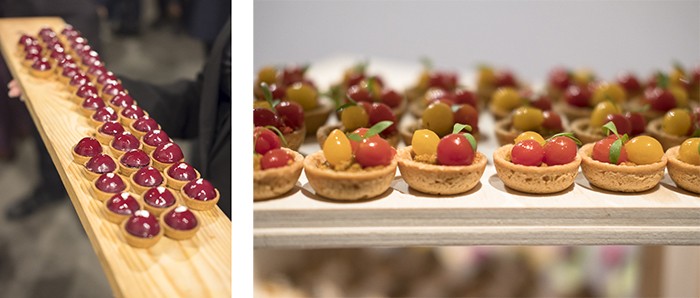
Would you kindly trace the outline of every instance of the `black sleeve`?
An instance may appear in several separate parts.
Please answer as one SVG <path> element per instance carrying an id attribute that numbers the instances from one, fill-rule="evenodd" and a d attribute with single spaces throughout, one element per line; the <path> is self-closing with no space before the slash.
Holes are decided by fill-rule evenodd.
<path id="1" fill-rule="evenodd" d="M 155 120 L 159 123 L 164 131 L 172 138 L 190 139 L 197 137 L 199 122 L 199 105 L 202 83 L 202 76 L 200 73 L 196 80 L 180 80 L 169 84 L 161 85 L 152 84 L 127 78 L 120 76 L 123 86 L 140 106 Z"/>

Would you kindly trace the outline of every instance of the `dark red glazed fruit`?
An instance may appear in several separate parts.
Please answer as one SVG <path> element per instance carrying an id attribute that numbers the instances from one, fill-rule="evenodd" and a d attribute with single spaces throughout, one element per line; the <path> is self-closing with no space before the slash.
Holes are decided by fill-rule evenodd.
<path id="1" fill-rule="evenodd" d="M 172 192 L 166 187 L 159 186 L 148 189 L 143 195 L 144 202 L 150 206 L 161 208 L 167 208 L 174 205 L 176 203 L 176 199 Z"/>
<path id="2" fill-rule="evenodd" d="M 134 120 L 145 116 L 146 115 L 143 109 L 136 105 L 131 105 L 129 106 L 124 108 L 121 112 L 121 116 L 126 117 L 124 118 L 132 119 Z"/>
<path id="3" fill-rule="evenodd" d="M 136 199 L 128 193 L 122 193 L 116 194 L 109 199 L 106 204 L 107 208 L 112 212 L 122 215 L 131 215 L 135 212 L 140 209 L 140 207 Z"/>
<path id="4" fill-rule="evenodd" d="M 115 135 L 112 141 L 111 146 L 118 150 L 123 151 L 128 151 L 138 149 L 140 144 L 139 140 L 129 132 L 125 131 L 117 135 Z"/>
<path id="5" fill-rule="evenodd" d="M 86 98 L 92 96 L 98 96 L 98 94 L 97 90 L 93 84 L 88 82 L 88 83 L 82 85 L 77 89 L 76 94 L 78 97 L 82 98 Z"/>
<path id="6" fill-rule="evenodd" d="M 143 150 L 138 149 L 125 152 L 120 159 L 120 163 L 126 167 L 135 168 L 142 168 L 146 166 L 150 163 L 150 158 Z"/>
<path id="7" fill-rule="evenodd" d="M 216 198 L 216 192 L 214 186 L 208 181 L 202 178 L 188 182 L 183 188 L 186 195 L 191 198 L 196 200 L 203 201 L 207 201 L 212 200 Z"/>
<path id="8" fill-rule="evenodd" d="M 89 78 L 84 74 L 82 72 L 78 71 L 73 77 L 71 77 L 69 84 L 74 87 L 78 87 L 87 83 L 90 82 Z"/>
<path id="9" fill-rule="evenodd" d="M 24 47 L 28 46 L 29 45 L 38 43 L 38 42 L 35 38 L 31 36 L 23 33 L 19 40 L 18 45 Z"/>
<path id="10" fill-rule="evenodd" d="M 112 172 L 116 170 L 117 166 L 114 160 L 110 156 L 103 153 L 99 153 L 92 157 L 85 165 L 86 169 L 94 173 L 101 174 L 108 173 Z"/>
<path id="11" fill-rule="evenodd" d="M 95 94 L 91 96 L 84 99 L 81 105 L 82 108 L 95 111 L 96 110 L 105 106 L 103 100 Z"/>
<path id="12" fill-rule="evenodd" d="M 193 213 L 187 207 L 183 206 L 178 206 L 163 216 L 164 223 L 176 230 L 190 230 L 195 228 L 198 224 L 197 219 Z"/>
<path id="13" fill-rule="evenodd" d="M 153 130 L 158 129 L 159 127 L 158 123 L 152 118 L 148 116 L 144 116 L 136 120 L 133 124 L 134 129 L 135 129 L 142 132 L 149 132 Z"/>
<path id="14" fill-rule="evenodd" d="M 116 112 L 110 107 L 109 106 L 105 106 L 101 108 L 100 108 L 92 115 L 92 119 L 99 122 L 117 121 L 118 120 L 118 116 Z"/>
<path id="15" fill-rule="evenodd" d="M 163 131 L 159 129 L 155 129 L 147 133 L 143 136 L 143 142 L 148 145 L 156 147 L 162 144 L 172 142 L 167 134 Z"/>
<path id="16" fill-rule="evenodd" d="M 82 156 L 86 156 L 93 157 L 102 152 L 102 148 L 100 143 L 94 138 L 88 137 L 84 137 L 86 138 L 81 139 L 74 148 L 75 153 Z"/>
<path id="17" fill-rule="evenodd" d="M 86 74 L 90 77 L 94 79 L 98 77 L 102 74 L 108 70 L 105 67 L 102 62 L 97 61 L 89 66 L 86 72 Z"/>
<path id="18" fill-rule="evenodd" d="M 155 216 L 146 210 L 137 210 L 130 218 L 126 220 L 125 227 L 126 231 L 130 234 L 137 237 L 144 238 L 152 238 L 158 235 L 161 228 L 156 216 Z"/>
<path id="19" fill-rule="evenodd" d="M 139 185 L 147 187 L 153 187 L 158 186 L 162 184 L 164 180 L 160 172 L 156 168 L 149 166 L 141 168 L 134 173 L 133 180 Z"/>
<path id="20" fill-rule="evenodd" d="M 118 79 L 115 74 L 110 71 L 106 71 L 97 77 L 96 81 L 98 82 L 96 83 L 103 85 L 110 81 L 115 81 L 115 83 Z"/>
<path id="21" fill-rule="evenodd" d="M 132 97 L 128 94 L 124 92 L 118 92 L 110 101 L 110 103 L 114 106 L 121 108 L 125 108 L 135 104 L 135 103 Z"/>
<path id="22" fill-rule="evenodd" d="M 158 161 L 164 163 L 173 163 L 181 161 L 184 157 L 184 156 L 179 146 L 174 143 L 170 142 L 168 143 L 164 143 L 157 146 L 153 153 L 153 157 Z"/>
<path id="23" fill-rule="evenodd" d="M 37 44 L 31 44 L 26 46 L 25 46 L 24 50 L 25 54 L 28 53 L 35 53 L 41 55 L 43 51 L 43 47 L 41 45 Z"/>
<path id="24" fill-rule="evenodd" d="M 100 132 L 109 135 L 113 136 L 121 133 L 125 131 L 123 126 L 118 122 L 106 122 L 100 126 L 99 131 Z"/>
<path id="25" fill-rule="evenodd" d="M 107 81 L 104 85 L 102 92 L 103 96 L 107 96 L 112 97 L 119 93 L 124 91 L 123 87 L 120 82 L 114 81 Z"/>
<path id="26" fill-rule="evenodd" d="M 185 162 L 179 162 L 169 168 L 167 172 L 168 176 L 174 179 L 182 181 L 189 181 L 197 178 L 196 170 L 192 166 Z"/>
<path id="27" fill-rule="evenodd" d="M 111 193 L 118 193 L 126 189 L 126 185 L 122 179 L 118 175 L 114 173 L 103 173 L 95 182 L 95 186 L 100 190 L 104 192 Z"/>
<path id="28" fill-rule="evenodd" d="M 25 61 L 30 62 L 33 64 L 34 61 L 41 59 L 41 54 L 34 52 L 27 52 L 24 57 Z"/>
<path id="29" fill-rule="evenodd" d="M 36 70 L 43 71 L 48 71 L 52 69 L 50 62 L 45 58 L 35 59 L 31 67 Z"/>
<path id="30" fill-rule="evenodd" d="M 67 78 L 71 78 L 74 76 L 79 73 L 79 69 L 76 64 L 70 63 L 69 64 L 65 64 L 62 66 L 59 63 L 59 66 L 64 67 L 63 68 L 61 74 L 63 77 Z"/>

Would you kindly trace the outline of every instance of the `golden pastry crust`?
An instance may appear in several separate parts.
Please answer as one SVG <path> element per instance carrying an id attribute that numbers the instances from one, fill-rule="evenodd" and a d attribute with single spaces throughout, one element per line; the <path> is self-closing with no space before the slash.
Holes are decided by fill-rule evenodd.
<path id="1" fill-rule="evenodd" d="M 95 137 L 102 145 L 109 146 L 114 137 L 114 136 L 103 133 L 99 131 L 99 125 L 96 129 Z"/>
<path id="2" fill-rule="evenodd" d="M 589 107 L 579 107 L 573 106 L 563 101 L 554 104 L 555 108 L 560 114 L 564 116 L 570 121 L 574 121 L 580 119 L 590 119 L 591 114 L 593 109 Z"/>
<path id="3" fill-rule="evenodd" d="M 498 121 L 507 118 L 511 114 L 512 110 L 505 110 L 495 107 L 495 105 L 490 105 L 489 108 L 489 110 L 493 116 L 496 121 Z"/>
<path id="4" fill-rule="evenodd" d="M 132 130 L 132 126 L 136 119 L 128 118 L 122 115 L 122 110 L 124 109 L 118 110 L 114 110 L 117 111 L 118 115 L 118 121 L 127 129 L 131 131 Z M 148 116 L 150 117 L 148 113 L 144 109 L 144 116 Z M 111 99 L 108 101 L 107 102 L 111 101 Z"/>
<path id="5" fill-rule="evenodd" d="M 380 167 L 370 170 L 364 170 L 356 172 L 343 172 L 321 167 L 326 161 L 322 150 L 307 156 L 304 160 L 304 171 L 308 179 L 309 183 L 316 193 L 316 194 L 330 199 L 348 201 L 364 199 L 375 197 L 385 192 L 390 186 L 396 173 L 397 161 L 395 157 L 390 164 L 384 167 Z"/>
<path id="6" fill-rule="evenodd" d="M 145 132 L 135 129 L 133 124 L 136 122 L 134 120 L 129 127 L 128 125 L 128 130 L 138 139 L 140 140 L 145 136 L 147 132 Z M 156 129 L 160 130 L 161 128 L 159 124 L 158 127 Z M 145 147 L 145 144 L 144 145 Z"/>
<path id="7" fill-rule="evenodd" d="M 184 180 L 178 180 L 173 178 L 168 175 L 168 172 L 172 166 L 176 165 L 174 164 L 173 164 L 169 166 L 163 171 L 163 175 L 165 179 L 166 186 L 176 191 L 177 191 L 183 187 L 186 183 L 190 182 L 190 180 L 182 181 Z M 196 176 L 197 177 L 191 180 L 195 180 L 201 178 L 201 174 L 198 170 L 193 168 L 195 172 Z"/>
<path id="8" fill-rule="evenodd" d="M 111 141 L 109 144 L 110 153 L 111 152 L 115 159 L 117 162 L 126 151 L 122 151 L 117 149 L 114 147 L 113 146 Z M 139 147 L 135 149 L 142 149 L 143 147 L 143 145 L 140 141 L 139 143 Z M 155 162 L 157 161 L 151 156 L 151 159 Z M 128 150 L 132 150 L 134 149 L 130 149 Z"/>
<path id="9" fill-rule="evenodd" d="M 306 127 L 304 124 L 302 127 L 292 132 L 293 133 L 284 134 L 284 137 L 288 145 L 285 147 L 295 151 L 299 149 L 301 145 L 304 141 L 306 136 Z"/>
<path id="10" fill-rule="evenodd" d="M 510 188 L 527 193 L 544 194 L 555 193 L 565 190 L 573 184 L 581 161 L 581 157 L 578 153 L 573 161 L 567 164 L 554 166 L 542 166 L 538 167 L 530 166 L 525 166 L 512 163 L 510 156 L 513 145 L 509 144 L 497 149 L 493 154 L 494 164 L 498 177 Z"/>
<path id="11" fill-rule="evenodd" d="M 410 146 L 412 144 L 412 140 L 414 132 L 422 127 L 421 120 L 419 120 L 407 125 L 403 125 L 399 126 L 398 130 L 402 140 L 406 146 Z M 481 136 L 479 132 L 473 133 L 472 134 L 477 141 L 481 140 Z"/>
<path id="12" fill-rule="evenodd" d="M 194 228 L 187 230 L 181 230 L 170 227 L 165 221 L 163 216 L 159 217 L 160 224 L 164 231 L 165 236 L 172 239 L 177 240 L 184 240 L 192 238 L 197 232 L 200 228 L 201 224 L 200 220 L 193 211 L 192 213 L 197 220 L 197 224 Z M 177 205 L 167 208 L 166 212 L 163 212 L 164 215 L 178 207 Z"/>
<path id="13" fill-rule="evenodd" d="M 575 137 L 579 139 L 583 144 L 594 143 L 606 137 L 602 134 L 602 130 L 598 133 L 593 133 L 590 128 L 590 119 L 582 118 L 583 119 L 578 119 L 571 123 L 571 129 L 575 136 Z"/>
<path id="14" fill-rule="evenodd" d="M 127 221 L 125 219 L 121 224 L 122 235 L 124 236 L 127 243 L 131 246 L 137 248 L 149 248 L 153 246 L 158 243 L 158 241 L 162 238 L 164 234 L 164 230 L 163 225 L 159 223 L 160 227 L 159 231 L 157 235 L 151 238 L 144 238 L 133 235 L 126 230 L 126 225 Z"/>
<path id="15" fill-rule="evenodd" d="M 44 70 L 43 71 L 35 69 L 30 66 L 29 71 L 31 75 L 37 78 L 43 79 L 47 79 L 51 77 L 54 73 L 53 67 L 52 69 Z"/>
<path id="16" fill-rule="evenodd" d="M 674 146 L 678 146 L 684 142 L 689 136 L 675 136 L 667 133 L 662 130 L 663 117 L 653 120 L 647 124 L 646 132 L 651 136 L 656 139 L 660 142 L 664 150 L 667 150 Z"/>
<path id="17" fill-rule="evenodd" d="M 591 156 L 594 144 L 587 144 L 579 149 L 579 154 L 582 158 L 581 167 L 583 174 L 591 184 L 603 189 L 611 191 L 624 192 L 639 192 L 648 190 L 654 188 L 660 181 L 663 177 L 668 158 L 664 155 L 661 161 L 652 164 L 644 165 L 615 165 L 594 160 Z"/>
<path id="18" fill-rule="evenodd" d="M 129 218 L 132 215 L 125 215 L 116 213 L 111 211 L 107 206 L 107 205 L 110 200 L 111 196 L 109 198 L 104 200 L 102 205 L 103 205 L 102 211 L 103 210 L 104 215 L 107 220 L 113 223 L 120 224 L 125 220 Z M 142 203 L 137 200 L 136 201 L 140 207 L 142 207 Z"/>
<path id="19" fill-rule="evenodd" d="M 73 161 L 74 162 L 78 164 L 83 165 L 89 161 L 91 157 L 87 156 L 83 156 L 75 152 L 75 146 L 77 146 L 78 145 L 74 145 L 71 150 Z"/>
<path id="20" fill-rule="evenodd" d="M 318 128 L 325 124 L 334 108 L 333 104 L 325 100 L 319 99 L 319 103 L 317 107 L 311 110 L 304 111 L 304 117 L 305 135 L 315 135 Z M 297 148 L 292 150 L 297 150 Z"/>
<path id="21" fill-rule="evenodd" d="M 132 191 L 142 197 L 144 193 L 151 188 L 158 187 L 160 186 L 165 187 L 166 185 L 165 175 L 160 171 L 161 176 L 163 177 L 163 181 L 161 184 L 153 186 L 143 186 L 139 184 L 134 180 L 134 176 L 138 170 L 137 168 L 136 170 L 131 173 L 128 177 L 128 181 L 129 183 L 132 187 Z"/>
<path id="22" fill-rule="evenodd" d="M 91 188 L 94 198 L 100 201 L 100 202 L 104 202 L 105 201 L 117 193 L 113 193 L 105 192 L 97 188 L 96 183 L 95 183 L 98 177 L 99 179 L 99 175 L 97 178 L 93 179 L 91 184 Z M 131 190 L 129 181 L 124 177 L 118 174 L 115 174 L 121 178 L 124 183 L 125 187 L 124 189 L 118 192 L 118 193 L 125 192 L 130 192 Z"/>
<path id="23" fill-rule="evenodd" d="M 487 159 L 485 155 L 477 151 L 472 164 L 467 166 L 444 166 L 415 161 L 412 152 L 412 147 L 408 146 L 398 150 L 397 155 L 398 168 L 404 181 L 412 188 L 425 193 L 441 195 L 450 195 L 462 193 L 469 191 L 477 185 L 486 167 Z"/>
<path id="24" fill-rule="evenodd" d="M 220 193 L 218 189 L 214 189 L 216 194 L 215 198 L 211 200 L 205 201 L 198 200 L 191 198 L 185 193 L 184 188 L 184 184 L 180 191 L 181 197 L 185 203 L 187 207 L 193 210 L 201 211 L 205 211 L 215 207 L 220 198 Z"/>
<path id="25" fill-rule="evenodd" d="M 153 155 L 155 149 L 149 153 L 146 150 L 142 142 L 140 149 L 144 149 L 143 150 L 148 153 L 151 158 L 152 162 L 152 166 L 162 172 L 169 167 L 180 162 L 184 162 L 184 157 L 181 159 L 172 163 L 165 163 L 157 160 Z"/>
<path id="26" fill-rule="evenodd" d="M 345 127 L 341 124 L 334 124 L 332 125 L 325 125 L 319 128 L 316 135 L 319 146 L 322 147 L 329 134 L 335 129 L 339 129 L 344 132 L 346 132 Z M 399 132 L 397 132 L 385 139 L 392 147 L 396 148 L 400 140 Z"/>
<path id="27" fill-rule="evenodd" d="M 677 186 L 688 191 L 700 194 L 700 166 L 687 163 L 678 159 L 679 150 L 680 146 L 675 146 L 667 150 L 665 154 L 668 160 L 667 167 L 669 175 Z"/>
<path id="28" fill-rule="evenodd" d="M 284 194 L 292 189 L 300 177 L 302 170 L 304 157 L 297 152 L 286 148 L 281 148 L 294 157 L 292 164 L 283 167 L 264 170 L 254 170 L 254 199 L 255 201 L 273 198 Z"/>

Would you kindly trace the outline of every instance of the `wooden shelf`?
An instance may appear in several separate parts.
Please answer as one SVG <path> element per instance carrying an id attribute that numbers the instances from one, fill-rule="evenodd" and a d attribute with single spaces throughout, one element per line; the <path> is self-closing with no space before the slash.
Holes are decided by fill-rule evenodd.
<path id="1" fill-rule="evenodd" d="M 12 19 L 0 19 L 0 43 L 3 55 L 13 76 L 21 85 L 26 104 L 69 194 L 72 203 L 109 280 L 116 297 L 152 297 L 156 296 L 185 297 L 231 297 L 231 222 L 220 209 L 197 213 L 201 226 L 196 236 L 190 240 L 175 241 L 165 237 L 150 249 L 135 249 L 127 244 L 117 225 L 107 221 L 102 214 L 102 204 L 92 196 L 89 181 L 82 176 L 81 166 L 72 162 L 71 149 L 81 138 L 94 134 L 94 129 L 89 126 L 86 118 L 79 113 L 75 104 L 68 100 L 69 94 L 59 82 L 52 80 L 42 80 L 32 77 L 21 64 L 16 54 L 16 43 L 22 33 L 36 35 L 42 26 L 49 26 L 58 32 L 66 25 L 61 18 L 16 18 Z"/>
<path id="2" fill-rule="evenodd" d="M 282 198 L 254 203 L 254 243 L 256 248 L 315 248 L 383 246 L 495 245 L 584 245 L 631 244 L 700 245 L 700 197 L 677 188 L 667 175 L 656 189 L 642 193 L 628 194 L 608 192 L 591 186 L 580 172 L 573 186 L 564 192 L 552 195 L 534 196 L 507 189 L 496 175 L 492 162 L 492 153 L 497 147 L 493 126 L 494 121 L 487 112 L 480 115 L 480 130 L 486 133 L 486 139 L 479 142 L 479 150 L 488 156 L 489 162 L 479 184 L 474 190 L 462 195 L 450 197 L 438 197 L 421 194 L 409 189 L 398 172 L 391 189 L 377 199 L 352 203 L 338 203 L 316 196 L 303 174 L 294 190 Z M 419 75 L 420 65 L 381 59 L 370 59 L 369 73 L 380 73 L 393 88 L 403 89 Z M 328 58 L 311 64 L 309 75 L 322 90 L 340 77 L 345 68 L 364 58 L 343 55 Z M 300 149 L 301 154 L 310 154 L 321 149 L 312 137 Z M 460 72 L 464 85 L 473 82 L 473 76 L 467 72 Z M 415 120 L 405 116 L 401 126 Z"/>

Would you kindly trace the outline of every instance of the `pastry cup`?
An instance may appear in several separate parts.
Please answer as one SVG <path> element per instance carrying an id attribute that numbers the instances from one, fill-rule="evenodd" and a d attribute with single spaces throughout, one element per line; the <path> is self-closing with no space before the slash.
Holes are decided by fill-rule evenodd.
<path id="1" fill-rule="evenodd" d="M 142 196 L 145 192 L 151 188 L 156 187 L 162 186 L 165 187 L 165 180 L 164 176 L 167 176 L 160 173 L 163 178 L 164 178 L 162 183 L 158 185 L 150 186 L 144 186 L 139 184 L 134 180 L 134 176 L 136 172 L 138 169 L 137 170 L 133 172 L 128 176 L 129 180 L 128 181 L 129 183 L 132 187 L 133 193 L 138 194 L 136 195 Z"/>
<path id="2" fill-rule="evenodd" d="M 517 130 L 512 127 L 512 120 L 509 116 L 508 118 L 502 119 L 496 122 L 495 127 L 495 133 L 500 147 L 508 144 L 512 144 L 517 136 L 524 132 Z M 537 132 L 541 134 L 544 139 L 547 139 L 555 134 L 545 134 Z M 565 122 L 563 125 L 564 131 L 568 131 L 568 126 Z"/>
<path id="3" fill-rule="evenodd" d="M 347 132 L 342 124 L 333 124 L 331 125 L 325 125 L 319 128 L 316 134 L 317 140 L 320 147 L 322 147 L 329 134 L 335 129 L 339 129 L 344 132 Z M 386 140 L 392 147 L 396 148 L 399 142 L 400 138 L 399 133 L 395 133 L 386 139 Z"/>
<path id="4" fill-rule="evenodd" d="M 102 145 L 109 146 L 112 141 L 114 137 L 113 135 L 106 134 L 99 131 L 99 125 L 96 129 L 95 137 Z"/>
<path id="5" fill-rule="evenodd" d="M 302 172 L 304 156 L 295 151 L 284 148 L 283 150 L 294 157 L 292 164 L 284 167 L 261 170 L 254 170 L 254 201 L 268 199 L 276 197 L 286 193 L 292 189 L 298 180 Z"/>
<path id="6" fill-rule="evenodd" d="M 663 117 L 661 118 L 655 119 L 647 124 L 646 132 L 652 137 L 660 142 L 664 150 L 667 150 L 671 148 L 676 146 L 680 146 L 689 136 L 677 136 L 669 134 L 663 131 L 662 126 L 663 121 Z"/>
<path id="7" fill-rule="evenodd" d="M 163 237 L 164 233 L 164 229 L 161 224 L 158 234 L 151 238 L 146 238 L 140 237 L 133 235 L 126 230 L 126 226 L 127 220 L 124 220 L 121 225 L 121 229 L 127 243 L 131 246 L 137 248 L 149 248 L 153 246 Z"/>
<path id="8" fill-rule="evenodd" d="M 164 170 L 163 171 L 163 175 L 165 179 L 166 186 L 173 190 L 177 191 L 183 187 L 186 184 L 191 181 L 191 180 L 180 180 L 173 178 L 168 175 L 168 172 L 172 166 L 176 165 L 175 164 L 171 164 Z M 194 180 L 201 178 L 201 176 L 200 172 L 196 169 L 194 169 L 197 178 L 191 179 Z"/>
<path id="9" fill-rule="evenodd" d="M 304 159 L 304 171 L 308 179 L 309 183 L 317 195 L 336 200 L 350 201 L 376 197 L 390 188 L 390 185 L 396 174 L 397 162 L 396 158 L 387 166 L 356 172 L 349 172 L 337 171 L 320 167 L 326 160 L 321 150 L 308 156 Z"/>
<path id="10" fill-rule="evenodd" d="M 132 215 L 129 215 L 119 214 L 112 211 L 107 207 L 109 200 L 110 197 L 104 200 L 102 205 L 103 205 L 102 211 L 103 210 L 104 215 L 107 220 L 113 223 L 120 224 L 125 220 L 129 218 Z M 137 200 L 136 200 L 140 207 L 142 206 L 142 203 Z"/>
<path id="11" fill-rule="evenodd" d="M 573 121 L 584 118 L 589 120 L 593 109 L 589 107 L 576 107 L 569 104 L 566 102 L 562 101 L 554 104 L 555 108 L 561 115 L 566 117 L 569 121 Z"/>
<path id="12" fill-rule="evenodd" d="M 290 133 L 284 135 L 285 141 L 286 139 L 287 144 L 288 145 L 284 147 L 297 151 L 304 142 L 306 135 L 306 127 L 305 125 L 300 128 Z"/>
<path id="13" fill-rule="evenodd" d="M 89 125 L 97 130 L 101 125 L 105 123 L 106 122 L 100 121 L 98 121 L 92 118 L 93 113 L 87 118 L 88 120 Z"/>
<path id="14" fill-rule="evenodd" d="M 110 142 L 109 145 L 110 152 L 111 152 L 114 158 L 118 161 L 125 152 L 132 150 L 135 150 L 133 149 L 128 149 L 127 151 L 123 151 L 116 148 L 112 145 L 112 142 Z M 134 148 L 137 149 L 142 149 L 143 145 L 140 141 L 138 148 Z M 153 159 L 152 157 L 151 155 L 151 159 Z M 152 161 L 155 162 L 155 160 Z M 161 170 L 163 169 L 158 169 Z"/>
<path id="15" fill-rule="evenodd" d="M 91 187 L 94 197 L 101 202 L 105 201 L 114 195 L 118 193 L 125 192 L 130 192 L 131 190 L 129 181 L 124 177 L 124 176 L 117 174 L 122 180 L 125 184 L 125 188 L 117 193 L 113 193 L 105 192 L 97 188 L 95 184 L 97 178 L 91 180 Z"/>
<path id="16" fill-rule="evenodd" d="M 507 187 L 523 192 L 537 194 L 546 194 L 559 192 L 565 190 L 573 184 L 582 160 L 579 153 L 572 162 L 563 165 L 549 166 L 525 166 L 512 163 L 510 155 L 513 145 L 507 144 L 497 149 L 493 154 L 494 164 L 498 177 L 502 180 Z"/>
<path id="17" fill-rule="evenodd" d="M 101 175 L 106 173 L 95 173 L 91 171 L 90 171 L 84 166 L 87 161 L 82 164 L 82 171 L 85 178 L 90 181 L 94 181 L 96 179 Z M 116 167 L 112 173 L 120 173 L 120 166 L 118 161 L 115 161 Z M 109 173 L 111 172 L 106 172 Z"/>
<path id="18" fill-rule="evenodd" d="M 398 168 L 404 181 L 412 188 L 425 193 L 440 195 L 450 195 L 462 193 L 469 191 L 477 185 L 484 172 L 486 166 L 487 160 L 486 156 L 480 152 L 476 152 L 472 165 L 462 166 L 447 166 L 431 164 L 414 161 L 412 151 L 412 147 L 408 146 L 398 150 L 397 155 Z"/>
<path id="19" fill-rule="evenodd" d="M 577 139 L 578 138 L 583 144 L 594 143 L 606 137 L 606 136 L 602 134 L 602 130 L 599 130 L 599 133 L 592 133 L 589 128 L 590 128 L 590 119 L 582 118 L 574 121 L 571 125 L 571 129 Z"/>
<path id="20" fill-rule="evenodd" d="M 134 173 L 140 169 L 141 168 L 136 168 L 127 166 L 122 164 L 120 160 L 116 161 L 119 163 L 119 173 L 126 177 L 131 177 Z M 144 167 L 151 166 L 152 166 L 153 163 L 152 160 Z"/>
<path id="21" fill-rule="evenodd" d="M 678 159 L 679 150 L 680 146 L 674 146 L 667 150 L 665 154 L 668 160 L 667 167 L 669 175 L 677 186 L 688 191 L 700 194 L 700 165 L 693 165 L 682 161 Z"/>
<path id="22" fill-rule="evenodd" d="M 325 100 L 319 100 L 319 105 L 315 108 L 311 110 L 304 111 L 304 119 L 305 135 L 314 135 L 318 129 L 320 127 L 326 123 L 330 115 L 334 108 L 333 104 Z"/>
<path id="23" fill-rule="evenodd" d="M 138 139 L 141 141 L 142 146 L 142 150 L 144 150 L 150 157 L 152 153 L 156 148 L 158 146 L 152 146 L 144 142 L 142 137 Z"/>
<path id="24" fill-rule="evenodd" d="M 97 110 L 89 109 L 82 107 L 82 103 L 77 103 L 78 107 L 77 108 L 82 115 L 86 117 L 91 117 L 96 111 Z M 99 125 L 98 126 L 99 128 Z"/>
<path id="25" fill-rule="evenodd" d="M 80 165 L 83 165 L 89 161 L 91 157 L 89 156 L 83 156 L 75 152 L 75 146 L 77 145 L 74 145 L 71 150 L 71 153 L 73 158 L 73 162 L 74 162 Z"/>
<path id="26" fill-rule="evenodd" d="M 165 207 L 160 207 L 149 205 L 145 200 L 142 205 L 144 209 L 145 209 L 151 213 L 159 217 L 163 214 L 170 211 L 178 206 L 178 202 L 176 201 L 173 205 Z M 161 223 L 161 227 L 164 227 L 163 223 Z M 143 192 L 142 191 L 141 196 L 143 196 Z M 172 194 L 175 195 L 175 193 Z"/>
<path id="27" fill-rule="evenodd" d="M 422 124 L 420 119 L 410 124 L 399 126 L 398 130 L 402 140 L 406 146 L 411 146 L 412 142 L 413 135 L 416 130 L 421 129 Z M 481 136 L 479 132 L 475 132 L 477 133 L 472 133 L 476 140 L 481 140 Z"/>
<path id="28" fill-rule="evenodd" d="M 166 237 L 176 240 L 184 240 L 192 238 L 196 234 L 200 227 L 201 223 L 195 213 L 193 213 L 197 219 L 197 224 L 194 228 L 187 230 L 181 230 L 171 227 L 167 224 L 162 215 L 160 218 L 160 223 Z M 177 206 L 177 205 L 168 209 L 167 212 L 170 212 L 170 210 L 174 210 Z M 163 214 L 167 214 L 165 211 Z"/>
<path id="29" fill-rule="evenodd" d="M 122 115 L 122 113 L 123 109 L 117 110 L 115 108 L 115 111 L 117 111 L 119 119 L 119 122 L 126 128 L 130 130 L 132 130 L 132 126 L 136 119 L 128 118 Z M 147 113 L 149 112 L 144 111 L 144 116 L 151 116 Z"/>
<path id="30" fill-rule="evenodd" d="M 220 198 L 220 194 L 219 190 L 215 188 L 216 195 L 213 200 L 203 201 L 191 198 L 185 193 L 184 188 L 184 184 L 183 187 L 179 189 L 182 198 L 186 206 L 191 209 L 199 211 L 205 211 L 215 207 Z"/>
<path id="31" fill-rule="evenodd" d="M 141 131 L 134 128 L 133 123 L 135 123 L 135 119 L 131 124 L 131 125 L 126 128 L 136 137 L 140 140 L 145 136 L 148 132 Z M 157 129 L 161 129 L 161 127 L 159 124 Z M 147 153 L 149 153 L 148 151 Z M 144 145 L 145 147 L 145 144 Z M 155 150 L 155 147 L 154 148 Z"/>
<path id="32" fill-rule="evenodd" d="M 30 74 L 35 77 L 41 79 L 47 79 L 51 77 L 54 73 L 53 69 L 42 70 L 38 70 L 33 68 L 32 69 L 30 65 L 29 72 Z"/>
<path id="33" fill-rule="evenodd" d="M 660 181 L 663 177 L 668 158 L 664 155 L 661 161 L 656 163 L 645 165 L 615 165 L 594 160 L 591 156 L 594 144 L 586 144 L 578 150 L 582 160 L 581 167 L 583 174 L 590 183 L 602 189 L 619 192 L 639 192 L 648 190 L 654 188 Z"/>
<path id="34" fill-rule="evenodd" d="M 493 116 L 495 121 L 498 121 L 507 118 L 511 114 L 512 110 L 505 110 L 497 108 L 491 105 L 490 107 L 489 105 L 489 110 Z"/>
<path id="35" fill-rule="evenodd" d="M 176 161 L 172 163 L 167 163 L 159 161 L 153 156 L 153 150 L 155 150 L 155 146 L 150 153 L 144 148 L 143 150 L 148 153 L 151 158 L 152 162 L 152 166 L 162 172 L 166 170 L 169 167 L 179 162 L 180 162 L 184 161 L 184 157 L 180 160 Z M 143 148 L 143 144 L 142 142 L 142 146 Z M 166 176 L 168 175 L 163 175 Z"/>

